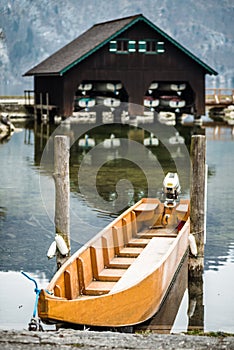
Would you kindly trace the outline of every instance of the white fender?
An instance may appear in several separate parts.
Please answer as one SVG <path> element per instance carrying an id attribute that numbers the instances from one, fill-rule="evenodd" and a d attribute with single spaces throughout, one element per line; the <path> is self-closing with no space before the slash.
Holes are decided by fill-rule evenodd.
<path id="1" fill-rule="evenodd" d="M 57 234 L 55 235 L 55 239 L 57 246 L 58 249 L 62 255 L 67 255 L 69 251 L 67 246 L 66 243 L 61 235 Z"/>
<path id="2" fill-rule="evenodd" d="M 189 305 L 187 313 L 188 317 L 191 318 L 194 314 L 196 307 L 197 303 L 196 299 L 193 299 L 189 301 Z"/>
<path id="3" fill-rule="evenodd" d="M 188 240 L 189 239 L 190 250 L 192 254 L 196 257 L 197 255 L 197 247 L 195 238 L 193 234 L 189 234 Z"/>
<path id="4" fill-rule="evenodd" d="M 54 257 L 56 253 L 57 246 L 56 245 L 56 241 L 53 241 L 50 246 L 47 252 L 47 256 L 49 260 L 50 259 Z"/>

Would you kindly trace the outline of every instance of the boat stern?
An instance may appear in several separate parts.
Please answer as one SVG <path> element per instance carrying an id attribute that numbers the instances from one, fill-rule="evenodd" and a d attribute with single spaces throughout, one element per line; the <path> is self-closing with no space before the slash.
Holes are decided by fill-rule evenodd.
<path id="1" fill-rule="evenodd" d="M 43 289 L 42 289 L 39 296 L 38 305 L 38 315 L 42 320 L 47 319 L 48 319 L 48 305 L 47 294 L 45 290 Z"/>

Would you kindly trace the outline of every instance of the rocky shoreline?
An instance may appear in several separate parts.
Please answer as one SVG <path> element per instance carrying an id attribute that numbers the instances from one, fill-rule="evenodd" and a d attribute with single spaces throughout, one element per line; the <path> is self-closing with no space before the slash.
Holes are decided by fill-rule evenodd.
<path id="1" fill-rule="evenodd" d="M 34 350 L 49 349 L 55 350 L 59 348 L 64 350 L 77 349 L 87 350 L 90 349 L 100 350 L 107 349 L 138 349 L 142 350 L 149 349 L 159 350 L 170 349 L 174 349 L 178 350 L 183 349 L 190 350 L 197 349 L 201 350 L 205 349 L 220 350 L 234 350 L 234 336 L 205 336 L 181 334 L 143 334 L 134 334 L 111 332 L 80 331 L 68 329 L 60 329 L 59 331 L 37 332 L 22 331 L 6 330 L 8 331 L 0 330 L 0 346 L 1 350 L 22 350 L 20 349 L 28 350 L 33 348 Z"/>

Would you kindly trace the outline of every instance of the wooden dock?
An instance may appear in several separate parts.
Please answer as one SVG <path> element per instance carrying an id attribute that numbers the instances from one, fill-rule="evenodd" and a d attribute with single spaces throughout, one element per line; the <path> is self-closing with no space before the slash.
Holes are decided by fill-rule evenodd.
<path id="1" fill-rule="evenodd" d="M 36 98 L 34 90 L 24 90 L 24 96 L 15 96 L 11 97 L 5 96 L 0 97 L 0 111 L 15 115 L 22 115 L 18 112 L 24 112 L 24 115 L 28 115 L 33 116 L 40 119 L 45 118 L 49 120 L 51 116 L 57 115 L 57 108 L 59 107 L 50 103 L 49 93 L 39 94 L 38 98 Z M 205 104 L 208 109 L 216 109 L 220 111 L 229 106 L 234 104 L 234 89 L 222 88 L 207 88 L 205 96 Z"/>
<path id="2" fill-rule="evenodd" d="M 232 104 L 234 104 L 234 89 L 220 88 L 207 88 L 206 91 L 206 106 L 215 107 L 215 106 L 220 107 L 226 107 Z"/>

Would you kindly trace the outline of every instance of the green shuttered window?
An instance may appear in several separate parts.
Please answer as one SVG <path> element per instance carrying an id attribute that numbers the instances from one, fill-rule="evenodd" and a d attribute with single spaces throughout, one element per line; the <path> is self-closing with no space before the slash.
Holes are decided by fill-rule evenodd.
<path id="1" fill-rule="evenodd" d="M 150 54 L 161 54 L 165 52 L 164 42 L 155 40 L 153 39 L 149 39 L 139 40 L 138 42 L 134 40 L 123 39 L 120 39 L 116 40 L 111 40 L 109 43 L 109 51 L 113 53 L 126 53 L 124 54 L 139 52 L 139 53 Z"/>
<path id="2" fill-rule="evenodd" d="M 140 40 L 142 41 L 138 41 L 138 52 L 140 52 L 145 53 L 146 51 L 146 41 L 144 40 Z"/>
<path id="3" fill-rule="evenodd" d="M 116 52 L 117 50 L 117 41 L 116 40 L 114 41 L 110 41 L 109 50 L 111 52 Z"/>
<path id="4" fill-rule="evenodd" d="M 135 48 L 136 44 L 136 41 L 132 40 L 128 41 L 128 51 L 131 52 L 136 52 L 136 46 Z"/>
<path id="5" fill-rule="evenodd" d="M 165 51 L 164 46 L 164 42 L 157 42 L 157 53 L 164 53 Z"/>

